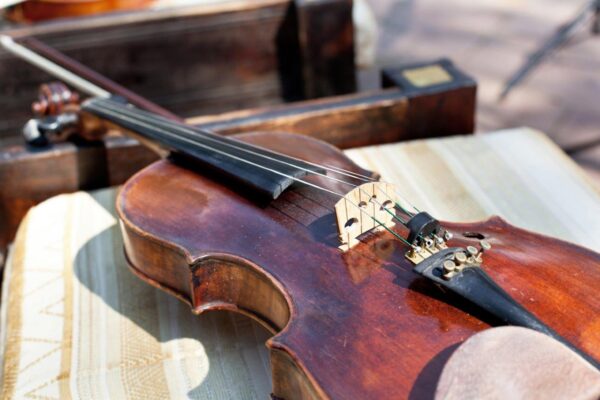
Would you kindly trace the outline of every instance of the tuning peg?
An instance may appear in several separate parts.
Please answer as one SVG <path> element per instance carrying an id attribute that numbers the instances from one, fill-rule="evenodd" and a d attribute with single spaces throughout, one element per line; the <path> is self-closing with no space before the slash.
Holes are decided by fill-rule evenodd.
<path id="1" fill-rule="evenodd" d="M 491 249 L 492 246 L 491 245 L 488 241 L 484 240 L 482 240 L 479 242 L 480 246 L 480 253 L 482 253 Z"/>
<path id="2" fill-rule="evenodd" d="M 480 248 L 475 257 L 477 261 L 481 262 L 482 260 L 483 253 L 491 249 L 491 245 L 488 241 L 484 240 L 482 240 L 478 243 L 480 244 Z"/>
<path id="3" fill-rule="evenodd" d="M 75 113 L 66 113 L 57 115 L 31 119 L 23 126 L 22 133 L 27 144 L 36 147 L 43 147 L 49 145 L 51 137 L 56 138 L 66 134 L 77 126 L 78 120 L 78 115 Z"/>
<path id="4" fill-rule="evenodd" d="M 477 248 L 473 246 L 467 246 L 466 251 L 467 249 L 467 252 L 470 256 L 475 257 L 479 252 Z"/>
<path id="5" fill-rule="evenodd" d="M 461 251 L 454 253 L 454 260 L 459 264 L 463 264 L 467 261 L 467 257 L 465 253 Z"/>
<path id="6" fill-rule="evenodd" d="M 443 277 L 446 279 L 450 279 L 457 274 L 459 268 L 455 263 L 454 261 L 450 260 L 445 260 L 443 264 Z"/>

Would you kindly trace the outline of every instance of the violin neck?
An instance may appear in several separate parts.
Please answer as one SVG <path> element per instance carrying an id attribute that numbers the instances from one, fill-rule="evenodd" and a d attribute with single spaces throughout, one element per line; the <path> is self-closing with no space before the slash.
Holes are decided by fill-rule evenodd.
<path id="1" fill-rule="evenodd" d="M 201 168 L 204 175 L 209 171 L 221 178 L 226 178 L 236 189 L 240 184 L 245 188 L 244 192 L 263 199 L 275 199 L 296 180 L 312 172 L 321 172 L 318 167 L 287 156 L 207 131 L 148 112 L 120 102 L 114 99 L 92 98 L 81 105 L 82 110 L 108 121 L 144 139 L 143 142 L 158 145 L 170 152 L 173 160 L 184 163 L 195 168 Z"/>

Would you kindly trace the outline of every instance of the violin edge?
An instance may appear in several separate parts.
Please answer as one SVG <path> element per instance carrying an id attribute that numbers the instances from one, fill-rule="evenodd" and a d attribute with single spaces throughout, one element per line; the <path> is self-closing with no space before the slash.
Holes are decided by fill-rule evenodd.
<path id="1" fill-rule="evenodd" d="M 563 253 L 569 253 L 569 250 L 577 250 L 576 252 L 586 257 L 592 257 L 594 263 L 598 263 L 598 261 L 600 256 L 596 253 L 575 244 L 563 241 L 559 239 L 553 238 L 520 228 L 513 226 L 500 217 L 491 217 L 488 219 L 483 221 L 466 223 L 444 223 L 444 225 L 457 232 L 473 231 L 477 233 L 477 229 L 481 229 L 485 234 L 496 235 L 496 233 L 501 240 L 498 242 L 491 241 L 494 243 L 494 248 L 490 255 L 492 260 L 496 257 L 500 256 L 505 257 L 506 255 L 511 256 L 516 254 L 521 256 L 511 261 L 510 269 L 517 266 L 515 262 L 523 261 L 524 253 L 523 255 L 523 250 L 528 250 L 530 251 L 539 245 L 551 247 L 557 247 L 550 250 L 555 250 L 559 253 L 563 252 L 560 263 L 556 262 L 557 266 L 562 263 L 563 267 L 565 264 L 565 260 L 569 259 Z M 199 272 L 201 270 L 213 269 L 212 273 L 206 273 L 215 278 L 221 273 L 223 273 L 222 268 L 217 272 L 218 267 L 210 264 L 210 261 L 216 261 L 210 258 L 211 253 L 207 252 L 200 254 L 197 250 L 193 251 L 186 249 L 185 246 L 178 246 L 171 242 L 172 243 L 165 246 L 173 253 L 177 253 L 176 257 L 171 257 L 170 261 L 177 260 L 179 264 L 171 264 L 175 266 L 180 265 L 184 268 L 174 268 L 179 271 L 186 271 L 187 277 L 181 282 L 184 282 L 184 290 L 188 290 L 190 294 L 193 293 L 192 287 L 192 283 L 190 283 L 190 277 L 193 266 L 198 263 L 201 257 L 205 263 L 201 266 L 207 268 L 198 268 Z M 137 220 L 143 224 L 139 226 L 135 223 L 135 219 L 130 219 L 125 210 L 119 210 L 122 222 L 122 229 L 129 226 L 135 229 L 139 228 L 140 233 L 143 235 L 145 241 L 150 243 L 154 241 L 153 245 L 166 243 L 165 239 L 158 236 L 153 236 L 153 232 L 150 228 L 147 232 L 144 228 L 144 220 L 148 216 L 144 216 L 142 220 Z M 208 304 L 203 311 L 213 308 L 221 309 L 225 308 L 233 311 L 242 312 L 244 311 L 244 307 L 231 307 L 224 305 L 224 302 L 213 302 Z M 186 228 L 181 231 L 194 236 L 198 233 L 198 225 L 190 224 L 190 220 L 186 221 L 182 220 L 181 223 L 185 224 Z M 239 212 L 243 213 L 253 209 L 251 203 L 240 202 L 236 199 L 235 206 L 241 208 L 236 208 L 236 213 Z M 196 207 L 202 207 L 200 199 L 198 198 L 199 192 L 195 189 L 189 193 L 194 196 L 193 199 L 183 203 L 188 205 L 193 204 Z M 192 178 L 192 182 L 200 183 L 199 188 L 211 190 L 214 186 L 204 178 L 199 182 L 196 178 Z M 467 238 L 459 237 L 454 239 L 459 245 L 474 244 L 473 240 L 478 240 L 475 238 Z M 549 261 L 553 262 L 552 259 L 542 255 L 542 259 L 538 260 L 535 257 L 532 261 L 537 264 L 536 268 L 540 267 L 543 261 Z M 135 183 L 135 179 L 132 179 L 124 188 L 120 195 L 121 198 L 130 184 Z M 586 314 L 580 311 L 582 310 L 574 310 L 575 312 L 571 318 L 580 318 L 576 316 Z M 157 180 L 153 184 L 159 184 L 155 187 L 164 192 L 164 185 L 160 185 L 161 181 Z M 242 264 L 248 264 L 244 258 L 239 257 L 237 258 L 230 258 L 229 261 L 236 261 L 243 260 Z M 163 171 L 173 173 L 172 167 L 162 164 L 162 168 L 167 168 Z M 241 233 L 233 229 L 229 229 L 229 235 L 237 235 Z M 270 347 L 270 351 L 278 344 L 277 340 L 271 340 L 270 344 L 275 346 Z M 168 238 L 178 240 L 183 238 L 183 236 L 171 236 L 167 235 Z M 258 224 L 264 216 L 253 214 L 252 218 L 258 218 Z M 243 220 L 250 227 L 256 227 L 254 223 L 250 223 L 251 220 Z M 502 274 L 501 266 L 496 264 L 492 263 L 492 269 L 498 268 Z M 241 285 L 242 280 L 238 280 L 239 286 L 232 285 L 239 290 L 244 289 Z M 227 299 L 228 292 L 220 290 L 218 294 L 224 295 L 225 299 Z M 144 205 L 146 200 L 142 197 L 139 197 L 140 193 L 138 193 L 138 199 L 143 200 L 142 203 L 138 203 L 138 205 Z M 165 211 L 164 209 L 156 208 L 151 208 L 151 212 Z M 246 245 L 254 249 L 254 242 L 247 242 Z M 162 267 L 164 265 L 165 260 L 162 260 L 162 256 L 157 256 L 154 261 L 156 262 L 158 258 L 161 258 Z M 527 303 L 527 307 L 539 307 L 539 305 Z M 587 323 L 580 326 L 580 331 L 586 328 Z M 152 196 L 154 192 L 149 193 L 144 193 L 143 196 Z M 485 323 L 480 324 L 482 330 L 488 325 Z M 215 225 L 214 228 L 222 229 L 221 225 Z M 517 300 L 524 302 L 528 299 L 520 298 Z M 292 362 L 297 357 L 290 355 Z M 202 249 L 203 246 L 198 247 L 196 246 L 191 248 Z M 322 398 L 325 397 L 325 393 L 318 395 Z M 209 249 L 213 246 L 209 245 L 203 248 Z M 230 267 L 235 263 L 231 263 L 226 266 L 228 268 Z M 220 196 L 227 195 L 227 192 L 223 192 Z M 519 285 L 521 281 L 517 280 L 515 284 Z M 573 334 L 578 336 L 581 332 L 577 332 Z M 229 240 L 230 237 L 224 237 L 225 240 Z M 277 246 L 272 249 L 277 252 Z M 287 363 L 282 361 L 280 364 L 284 365 Z M 325 385 L 326 389 L 330 390 L 329 386 Z M 507 276 L 513 277 L 510 272 Z M 221 279 L 222 282 L 226 282 L 226 279 Z M 302 366 L 295 364 L 299 369 Z M 272 375 L 275 379 L 275 370 Z M 228 208 L 228 212 L 234 209 Z M 199 297 L 200 301 L 205 297 Z M 146 266 L 142 264 L 137 264 L 135 265 Z M 495 245 L 498 243 L 502 244 L 499 246 Z M 167 161 L 162 161 L 162 163 L 167 163 Z M 250 206 L 246 210 L 243 208 Z M 551 239 L 551 241 L 546 241 L 546 239 Z M 212 243 L 210 239 L 207 243 Z M 193 176 L 190 172 L 190 178 Z M 219 242 L 223 244 L 228 242 Z M 591 306 L 596 307 L 593 303 Z M 177 207 L 184 207 L 183 205 L 179 206 Z M 580 340 L 588 340 L 583 338 Z M 333 393 L 330 395 L 334 395 L 337 393 Z M 136 211 L 143 211 L 141 209 Z M 149 237 L 152 239 L 148 241 Z M 493 273 L 497 272 L 492 270 Z M 541 247 L 537 247 L 538 250 Z M 544 310 L 545 313 L 548 310 Z M 407 382 L 410 384 L 410 380 Z M 139 214 L 139 216 L 144 214 Z M 228 231 L 228 229 L 223 230 Z M 275 232 L 280 232 L 276 230 Z M 566 300 L 571 300 L 567 298 Z"/>
<path id="2" fill-rule="evenodd" d="M 126 261 L 130 271 L 144 282 L 175 297 L 189 306 L 192 313 L 198 315 L 206 312 L 221 310 L 236 312 L 251 318 L 257 322 L 272 334 L 265 344 L 270 354 L 273 390 L 272 397 L 276 399 L 325 399 L 329 398 L 295 352 L 276 339 L 279 335 L 283 335 L 289 327 L 294 314 L 293 302 L 280 283 L 263 269 L 242 258 L 227 254 L 207 253 L 192 260 L 187 251 L 176 245 L 164 245 L 150 235 L 136 238 L 137 234 L 127 222 L 121 222 L 122 234 L 128 244 L 124 250 Z M 162 279 L 137 266 L 128 254 L 127 247 L 135 248 L 134 253 L 147 253 L 138 247 L 146 240 L 154 246 L 162 247 L 184 256 L 179 267 L 171 270 L 186 271 L 188 279 L 179 280 L 179 284 L 189 287 L 191 292 L 187 293 L 174 285 L 162 283 Z M 265 304 L 255 300 L 266 296 L 254 296 L 255 292 L 251 290 L 236 292 L 242 284 L 247 287 L 258 278 L 271 289 L 269 297 L 271 304 Z M 249 296 L 240 297 L 240 293 L 245 293 Z M 222 291 L 228 285 L 231 290 Z M 214 294 L 211 288 L 217 289 Z M 147 265 L 143 260 L 141 265 Z"/>

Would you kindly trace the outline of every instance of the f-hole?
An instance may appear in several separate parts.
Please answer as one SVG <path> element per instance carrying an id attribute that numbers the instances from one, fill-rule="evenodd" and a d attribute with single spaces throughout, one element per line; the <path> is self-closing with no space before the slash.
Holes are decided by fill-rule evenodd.
<path id="1" fill-rule="evenodd" d="M 387 200 L 381 205 L 380 210 L 381 211 L 383 211 L 387 209 L 391 209 L 393 205 L 393 202 L 391 200 Z"/>
<path id="2" fill-rule="evenodd" d="M 347 232 L 348 231 L 352 230 L 354 225 L 359 222 L 357 218 L 351 218 L 345 223 L 344 228 Z"/>
<path id="3" fill-rule="evenodd" d="M 474 239 L 482 240 L 486 238 L 485 235 L 482 234 L 477 232 L 464 232 L 463 235 L 464 237 Z"/>

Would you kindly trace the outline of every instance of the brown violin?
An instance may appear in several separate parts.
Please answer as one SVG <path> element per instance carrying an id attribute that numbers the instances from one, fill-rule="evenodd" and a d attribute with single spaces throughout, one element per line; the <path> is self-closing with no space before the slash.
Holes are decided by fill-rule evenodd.
<path id="1" fill-rule="evenodd" d="M 23 1 L 16 1 L 14 5 L 7 10 L 6 15 L 9 19 L 19 22 L 36 22 L 61 18 L 85 16 L 116 11 L 121 11 L 139 9 L 147 7 L 152 3 L 152 0 L 27 0 Z"/>
<path id="2" fill-rule="evenodd" d="M 80 131 L 93 131 L 101 126 L 115 126 L 157 149 L 166 157 L 141 171 L 124 184 L 117 201 L 128 264 L 137 276 L 188 303 L 196 314 L 211 310 L 230 310 L 250 316 L 274 332 L 267 344 L 271 357 L 274 399 L 371 399 L 432 397 L 445 362 L 460 343 L 490 326 L 507 324 L 531 328 L 563 343 L 598 369 L 600 357 L 600 335 L 596 328 L 600 314 L 600 255 L 584 248 L 512 226 L 498 217 L 477 223 L 445 223 L 412 206 L 393 185 L 379 181 L 374 173 L 364 170 L 331 145 L 301 135 L 256 132 L 233 137 L 223 137 L 128 105 L 111 97 L 95 97 L 82 102 L 77 117 Z"/>
<path id="3" fill-rule="evenodd" d="M 596 294 L 600 283 L 600 255 L 580 247 L 513 227 L 498 218 L 475 224 L 438 223 L 423 213 L 413 213 L 394 196 L 388 185 L 378 183 L 335 148 L 307 137 L 280 133 L 252 133 L 232 139 L 217 139 L 187 127 L 131 110 L 124 112 L 107 101 L 85 103 L 83 109 L 128 129 L 143 130 L 136 124 L 156 128 L 151 137 L 164 143 L 180 139 L 185 149 L 172 158 L 153 164 L 136 175 L 123 187 L 118 202 L 127 258 L 133 271 L 146 281 L 188 302 L 196 314 L 213 309 L 237 311 L 259 320 L 276 334 L 267 344 L 271 354 L 274 396 L 285 399 L 308 398 L 406 398 L 410 394 L 418 398 L 432 393 L 445 360 L 454 347 L 473 334 L 494 324 L 509 322 L 552 332 L 594 360 L 600 359 L 600 336 L 589 332 L 588 324 L 599 319 L 600 302 Z M 518 286 L 519 290 L 513 301 L 528 311 L 524 315 L 504 303 L 496 315 L 485 315 L 479 310 L 495 297 L 495 282 L 506 291 Z M 454 284 L 480 292 L 481 299 L 469 299 L 446 285 Z M 470 275 L 483 271 L 490 277 L 481 284 Z M 433 278 L 412 270 L 429 269 Z"/>

